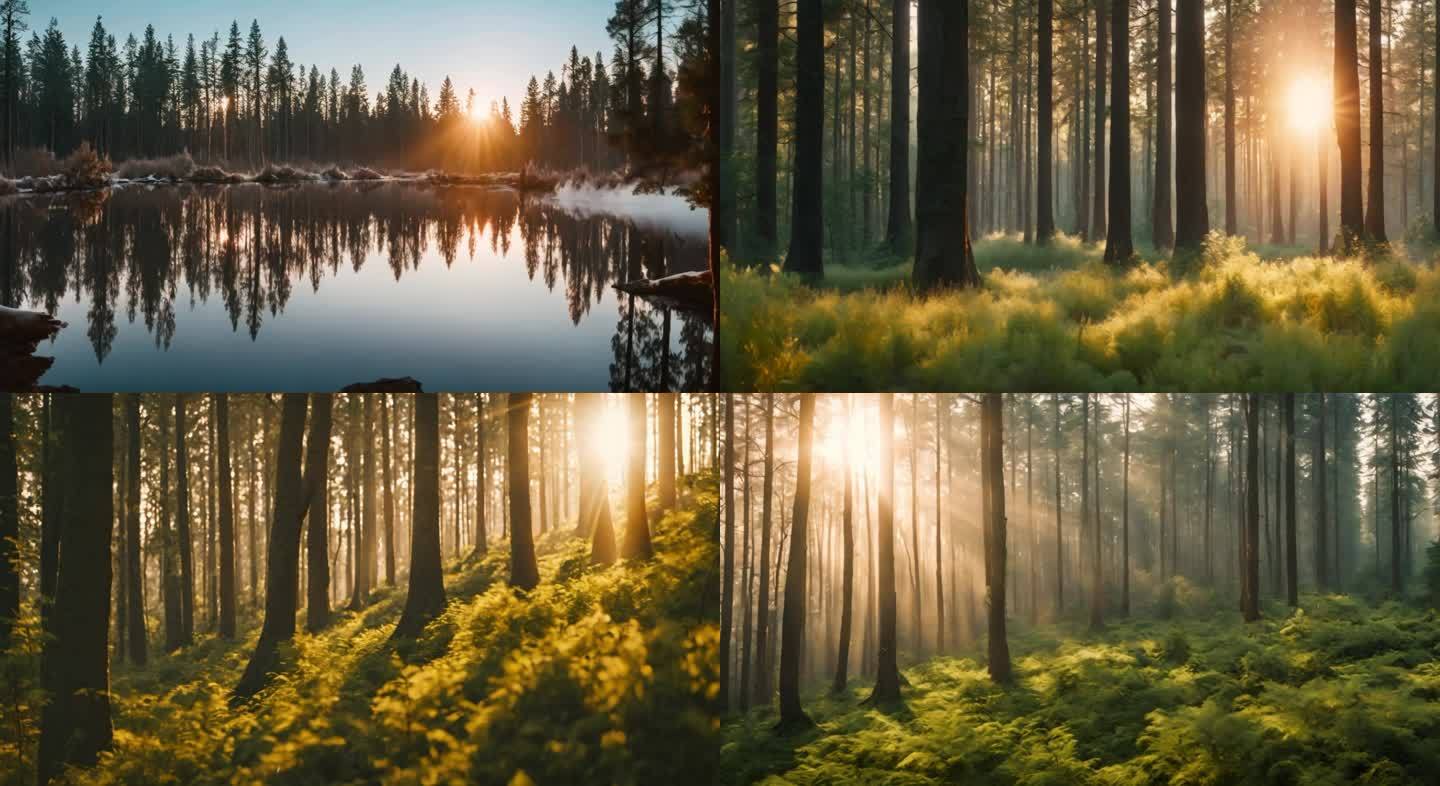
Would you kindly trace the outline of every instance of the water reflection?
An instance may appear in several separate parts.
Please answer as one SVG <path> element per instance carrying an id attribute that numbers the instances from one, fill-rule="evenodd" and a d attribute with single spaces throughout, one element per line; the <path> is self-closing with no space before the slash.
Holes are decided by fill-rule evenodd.
<path id="1" fill-rule="evenodd" d="M 49 311 L 71 323 L 52 346 L 40 349 L 58 360 L 42 382 L 91 389 L 329 389 L 380 376 L 413 375 L 431 389 L 697 389 L 708 379 L 712 331 L 702 315 L 655 307 L 609 288 L 619 280 L 704 269 L 705 239 L 678 229 L 642 228 L 630 219 L 601 215 L 576 216 L 547 200 L 521 199 L 511 191 L 396 183 L 354 185 L 125 187 L 105 193 L 7 199 L 0 203 L 6 255 L 0 263 L 0 302 Z M 89 352 L 82 352 L 77 329 L 82 325 Z"/>

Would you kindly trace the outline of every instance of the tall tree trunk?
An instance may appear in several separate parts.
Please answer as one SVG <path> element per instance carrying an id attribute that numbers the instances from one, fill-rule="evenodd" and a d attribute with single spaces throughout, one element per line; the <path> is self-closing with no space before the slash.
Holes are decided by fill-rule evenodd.
<path id="1" fill-rule="evenodd" d="M 795 91 L 793 192 L 790 248 L 785 261 L 785 270 L 804 276 L 818 277 L 823 275 L 823 250 L 822 158 L 825 75 L 823 13 L 821 0 L 797 0 L 796 29 L 796 87 Z"/>
<path id="2" fill-rule="evenodd" d="M 1122 485 L 1122 553 L 1121 566 L 1122 588 L 1121 615 L 1128 618 L 1130 611 L 1130 557 L 1128 517 L 1129 497 L 1130 439 L 1130 395 L 1124 396 L 1123 415 L 1124 421 Z"/>
<path id="3" fill-rule="evenodd" d="M 629 394 L 627 400 L 629 408 L 630 448 L 629 464 L 626 480 L 626 528 L 621 550 L 621 557 L 628 560 L 639 559 L 649 559 L 653 554 L 647 517 L 645 495 L 647 402 L 645 394 Z"/>
<path id="4" fill-rule="evenodd" d="M 127 449 L 126 493 L 129 501 L 126 507 L 125 537 L 129 546 L 126 552 L 126 592 L 129 596 L 125 607 L 129 618 L 126 625 L 129 638 L 129 657 L 132 663 L 143 666 L 147 663 L 148 655 L 143 593 L 144 579 L 140 522 L 141 494 L 141 454 L 143 439 L 140 415 L 140 394 L 125 395 L 125 404 L 128 436 Z M 233 571 L 231 577 L 232 602 L 231 634 L 233 637 Z M 222 567 L 222 590 L 224 583 L 224 576 Z M 222 606 L 222 636 L 224 619 Z M 226 519 L 222 515 L 222 529 Z M 222 494 L 226 486 L 222 484 Z"/>
<path id="5" fill-rule="evenodd" d="M 676 404 L 676 393 L 656 393 L 658 430 L 656 451 L 659 467 L 657 482 L 657 488 L 661 512 L 672 510 L 676 504 L 676 452 L 675 425 L 677 421 Z"/>
<path id="6" fill-rule="evenodd" d="M 1399 474 L 1399 419 L 1398 394 L 1390 394 L 1390 465 L 1391 563 L 1392 593 L 1397 599 L 1402 596 L 1404 587 L 1403 548 L 1400 508 L 1401 504 Z"/>
<path id="7" fill-rule="evenodd" d="M 1369 96 L 1369 169 L 1367 202 L 1365 208 L 1365 231 L 1371 243 L 1386 243 L 1384 146 L 1384 61 L 1381 43 L 1383 14 L 1378 0 L 1371 0 L 1369 7 L 1369 69 L 1368 74 Z"/>
<path id="8" fill-rule="evenodd" d="M 1156 249 L 1167 249 L 1175 245 L 1175 233 L 1171 223 L 1171 114 L 1171 0 L 1159 0 L 1155 10 L 1159 17 L 1159 47 L 1156 57 L 1155 95 L 1158 100 L 1155 121 L 1155 192 L 1152 197 L 1151 223 Z"/>
<path id="9" fill-rule="evenodd" d="M 847 687 L 850 646 L 853 620 L 854 568 L 853 495 L 853 468 L 850 462 L 849 439 L 844 441 L 844 450 L 842 466 L 844 474 L 842 512 L 842 568 L 841 611 L 836 667 L 832 690 L 835 694 L 843 694 Z M 847 422 L 853 414 L 850 399 L 847 398 Z"/>
<path id="10" fill-rule="evenodd" d="M 361 516 L 357 555 L 360 567 L 356 574 L 363 580 L 357 584 L 351 605 L 353 609 L 361 609 L 368 605 L 370 592 L 373 588 L 377 565 L 376 477 L 374 451 L 374 427 L 375 403 L 374 394 L 363 394 L 362 434 L 359 459 L 361 463 Z"/>
<path id="11" fill-rule="evenodd" d="M 443 612 L 446 602 L 442 571 L 440 533 L 440 450 L 438 393 L 415 394 L 415 475 L 413 479 L 415 487 L 412 516 L 409 584 L 404 608 L 392 636 L 392 640 L 413 638 L 419 635 L 428 623 Z M 529 525 L 526 521 L 525 536 L 516 536 L 528 545 Z M 512 584 L 516 583 L 512 565 Z M 528 416 L 528 400 L 524 409 Z"/>
<path id="12" fill-rule="evenodd" d="M 1233 49 L 1234 26 L 1232 16 L 1232 0 L 1225 0 L 1225 23 L 1224 58 L 1225 80 L 1224 92 L 1225 198 L 1225 233 L 1230 236 L 1238 235 L 1236 172 L 1236 136 Z M 1324 240 L 1324 176 L 1322 163 L 1321 185 L 1322 195 L 1322 255 Z M 1323 161 L 1325 146 L 1323 140 L 1319 145 Z"/>
<path id="13" fill-rule="evenodd" d="M 734 554 L 735 522 L 734 507 L 734 394 L 726 394 L 726 414 L 724 454 L 725 499 L 724 540 L 722 588 L 720 661 L 721 701 L 721 713 L 728 712 L 731 689 L 731 659 L 735 575 Z"/>
<path id="14" fill-rule="evenodd" d="M 1363 207 L 1361 198 L 1360 111 L 1357 43 L 1356 0 L 1335 0 L 1334 66 L 1335 124 L 1340 155 L 1340 226 L 1342 246 L 1337 252 L 1344 254 L 1355 254 L 1357 243 L 1364 233 Z"/>
<path id="15" fill-rule="evenodd" d="M 329 436 L 333 405 L 332 394 L 316 394 L 311 397 L 312 438 L 306 446 L 304 476 L 311 498 L 308 514 L 307 551 L 307 630 L 313 632 L 322 630 L 329 625 L 331 612 L 329 601 L 331 580 L 329 561 L 329 518 L 330 504 L 328 478 L 329 466 Z M 322 431 L 325 439 L 317 438 Z"/>
<path id="16" fill-rule="evenodd" d="M 396 574 L 396 537 L 395 533 L 393 488 L 395 471 L 391 462 L 391 439 L 390 398 L 389 394 L 381 394 L 381 416 L 382 450 L 381 461 L 383 473 L 384 535 L 386 584 L 394 587 Z M 484 492 L 483 441 L 481 447 L 482 462 L 480 471 L 481 493 L 481 515 L 477 550 L 482 554 L 485 548 L 484 533 Z M 483 418 L 481 418 L 476 430 L 483 430 Z M 481 394 L 477 394 L 477 407 L 480 407 L 479 398 Z"/>
<path id="17" fill-rule="evenodd" d="M 1244 538 L 1242 549 L 1242 584 L 1241 607 L 1243 618 L 1247 623 L 1260 619 L 1259 602 L 1259 571 L 1258 562 L 1259 540 L 1259 447 L 1258 438 L 1259 424 L 1260 394 L 1245 394 L 1246 438 L 1246 468 L 1245 472 L 1246 492 Z"/>
<path id="18" fill-rule="evenodd" d="M 20 604 L 20 568 L 17 550 L 19 539 L 19 501 L 18 470 L 14 434 L 14 410 L 12 393 L 0 393 L 0 653 L 9 650 L 12 628 L 19 616 Z"/>
<path id="19" fill-rule="evenodd" d="M 1204 5 L 1202 0 L 1178 0 L 1176 27 L 1176 182 L 1186 184 L 1176 192 L 1176 225 L 1175 244 L 1177 249 L 1199 250 L 1209 229 L 1206 197 L 1205 136 L 1205 99 Z"/>
<path id="20" fill-rule="evenodd" d="M 1038 245 L 1047 245 L 1053 238 L 1055 232 L 1052 176 L 1053 158 L 1053 92 L 1054 0 L 1038 0 L 1038 76 L 1037 181 L 1036 185 L 1037 205 L 1036 240 Z"/>
<path id="21" fill-rule="evenodd" d="M 475 393 L 476 435 L 476 471 L 477 475 L 476 506 L 475 555 L 482 557 L 488 552 L 486 511 L 488 490 L 487 463 L 487 455 L 485 439 L 486 419 L 483 393 Z M 388 418 L 382 414 L 382 429 L 385 433 L 385 447 L 382 462 L 387 466 L 386 475 L 386 522 L 387 582 L 393 582 L 393 561 L 390 556 L 393 535 L 390 531 L 389 471 Z"/>
<path id="22" fill-rule="evenodd" d="M 111 549 L 113 529 L 113 401 L 109 393 L 58 397 L 70 494 L 64 509 L 59 540 L 62 545 L 51 625 L 42 652 L 42 687 L 49 700 L 42 712 L 38 755 L 40 784 L 47 783 L 69 765 L 92 766 L 101 752 L 111 747 L 113 734 L 109 693 L 108 642 L 112 578 Z"/>
<path id="23" fill-rule="evenodd" d="M 1131 220 L 1130 132 L 1129 0 L 1112 0 L 1113 73 L 1109 194 L 1109 219 L 1104 259 L 1108 262 L 1117 263 L 1129 260 L 1134 255 Z"/>
<path id="24" fill-rule="evenodd" d="M 306 498 L 301 472 L 302 446 L 306 417 L 306 398 L 304 394 L 287 393 L 282 396 L 282 419 L 277 447 L 273 520 L 268 543 L 264 622 L 254 653 L 232 695 L 231 704 L 243 703 L 263 689 L 279 666 L 281 644 L 294 636 L 298 588 L 298 561 L 302 520 L 306 514 Z M 328 439 L 328 423 L 324 423 L 327 430 L 324 436 L 312 432 L 311 440 Z"/>
<path id="25" fill-rule="evenodd" d="M 1327 415 L 1325 393 L 1320 393 L 1318 403 L 1315 457 L 1313 465 L 1317 486 L 1316 499 L 1317 517 L 1315 547 L 1315 564 L 1317 585 L 1321 591 L 1330 590 L 1328 527 L 1327 465 L 1325 436 Z"/>
<path id="26" fill-rule="evenodd" d="M 893 498 L 894 494 L 894 393 L 881 393 L 879 397 L 879 420 L 878 424 L 880 484 L 878 503 L 878 596 L 879 602 L 878 625 L 878 661 L 876 683 L 868 701 L 877 704 L 897 703 L 900 698 L 900 680 L 897 661 L 895 551 Z"/>
<path id="27" fill-rule="evenodd" d="M 1295 451 L 1295 393 L 1285 393 L 1283 398 L 1285 471 L 1284 481 L 1285 487 L 1285 561 L 1287 602 L 1293 607 L 1298 606 L 1298 562 L 1296 520 L 1296 493 L 1295 484 L 1296 474 Z"/>
<path id="28" fill-rule="evenodd" d="M 912 252 L 912 227 L 910 213 L 909 147 L 910 143 L 910 12 L 911 0 L 892 0 L 892 34 L 889 166 L 888 195 L 888 218 L 885 243 L 892 256 L 902 257 Z"/>
<path id="29" fill-rule="evenodd" d="M 781 627 L 781 642 L 779 688 L 779 721 L 776 728 L 791 730 L 813 725 L 800 702 L 800 653 L 805 634 L 806 601 L 807 597 L 808 521 L 810 495 L 815 393 L 801 393 L 800 400 L 797 473 L 785 586 L 784 606 Z"/>
<path id="30" fill-rule="evenodd" d="M 941 470 L 943 438 L 942 431 L 944 417 L 943 402 L 943 394 L 935 393 L 936 412 L 935 433 L 935 474 L 934 478 L 935 496 L 935 564 L 936 586 L 936 618 L 937 622 L 936 653 L 945 653 L 945 614 L 942 549 L 943 519 L 941 501 L 942 474 Z"/>
<path id="31" fill-rule="evenodd" d="M 1106 235 L 1106 118 L 1108 113 L 1107 100 L 1107 33 L 1106 0 L 1095 0 L 1095 94 L 1094 173 L 1093 202 L 1087 238 L 1095 242 Z"/>
<path id="32" fill-rule="evenodd" d="M 981 283 L 970 242 L 966 169 L 968 124 L 967 87 L 969 82 L 968 49 L 968 4 L 929 0 L 919 0 L 919 99 L 917 121 L 917 158 L 914 286 L 922 293 L 951 288 L 978 288 Z"/>
<path id="33" fill-rule="evenodd" d="M 508 457 L 507 480 L 511 511 L 510 585 L 528 591 L 538 585 L 539 579 L 534 550 L 531 516 L 529 450 L 529 423 L 531 394 L 511 393 L 507 405 Z M 421 511 L 421 504 L 416 500 L 416 518 L 418 522 Z M 438 520 L 438 482 L 437 478 L 436 503 Z M 438 468 L 438 440 L 435 448 Z M 435 547 L 438 553 L 438 530 Z M 629 394 L 640 397 L 645 394 Z"/>
<path id="34" fill-rule="evenodd" d="M 984 464 L 985 476 L 981 482 L 988 484 L 988 514 L 983 535 L 988 614 L 987 639 L 988 671 L 993 681 L 1007 684 L 1012 677 L 1006 629 L 1006 522 L 1003 468 L 1003 394 L 984 394 L 982 421 L 982 445 L 985 452 Z"/>
<path id="35" fill-rule="evenodd" d="M 779 0 L 766 0 L 757 4 L 757 21 L 756 164 L 756 253 L 763 260 L 777 251 L 778 241 L 777 214 L 778 84 L 779 58 Z M 898 5 L 902 0 L 894 0 Z"/>
<path id="36" fill-rule="evenodd" d="M 1064 607 L 1064 547 L 1062 527 L 1062 513 L 1061 463 L 1060 459 L 1061 437 L 1059 394 L 1052 394 L 1053 426 L 1052 443 L 1054 468 L 1055 552 L 1056 587 L 1055 616 L 1057 620 L 1063 615 Z M 984 446 L 982 441 L 982 468 L 984 460 Z"/>
<path id="37" fill-rule="evenodd" d="M 159 411 L 160 425 L 160 478 L 159 501 L 161 549 L 161 584 L 164 613 L 165 652 L 172 653 L 184 646 L 182 608 L 179 569 L 176 558 L 177 541 L 170 515 L 169 501 L 170 489 L 170 424 L 166 409 L 162 404 Z"/>
<path id="38" fill-rule="evenodd" d="M 772 668 L 768 658 L 769 649 L 768 632 L 770 593 L 770 548 L 771 544 L 774 478 L 774 393 L 764 393 L 763 397 L 765 414 L 765 443 L 762 476 L 762 528 L 760 548 L 757 558 L 759 565 L 759 585 L 757 633 L 757 673 L 754 699 L 757 704 L 768 704 L 770 695 L 770 677 Z"/>
<path id="39" fill-rule="evenodd" d="M 188 458 L 186 446 L 187 427 L 184 394 L 176 394 L 174 400 L 175 418 L 176 480 L 177 515 L 176 520 L 180 564 L 181 594 L 180 598 L 181 616 L 181 635 L 183 646 L 189 646 L 193 641 L 194 618 L 193 607 L 194 590 L 193 571 L 193 553 L 190 526 L 189 502 Z"/>

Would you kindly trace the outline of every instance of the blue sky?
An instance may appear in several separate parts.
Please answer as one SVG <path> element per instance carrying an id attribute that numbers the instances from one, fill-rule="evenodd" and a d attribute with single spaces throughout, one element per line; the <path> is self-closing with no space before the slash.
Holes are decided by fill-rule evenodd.
<path id="1" fill-rule="evenodd" d="M 305 65 L 318 64 L 324 74 L 333 66 L 346 81 L 352 64 L 361 64 L 371 96 L 382 87 L 395 63 L 428 85 L 433 102 L 446 75 L 450 75 L 462 100 L 467 88 L 474 88 L 482 107 L 506 94 L 514 104 L 532 73 L 542 78 L 547 69 L 558 73 L 573 44 L 592 57 L 598 49 L 608 56 L 612 48 L 604 27 L 614 0 L 348 0 L 247 0 L 243 2 L 151 0 L 45 0 L 32 4 L 31 29 L 42 30 L 55 16 L 68 43 L 85 48 L 96 16 L 101 14 L 106 27 L 122 45 L 127 34 L 142 35 L 146 24 L 154 24 L 158 35 L 172 34 L 182 54 L 187 33 L 195 33 L 197 44 L 218 29 L 224 43 L 232 17 L 239 21 L 243 36 L 256 18 L 272 53 L 277 36 L 284 35 L 292 60 Z"/>

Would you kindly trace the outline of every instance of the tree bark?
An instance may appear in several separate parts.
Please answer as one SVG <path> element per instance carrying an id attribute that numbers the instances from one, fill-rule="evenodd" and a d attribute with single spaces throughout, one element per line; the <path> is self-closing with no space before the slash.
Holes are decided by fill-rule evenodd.
<path id="1" fill-rule="evenodd" d="M 808 516 L 810 496 L 815 393 L 802 393 L 800 399 L 797 474 L 785 586 L 784 608 L 782 617 L 779 695 L 780 716 L 777 728 L 788 731 L 810 726 L 814 724 L 802 708 L 799 694 L 800 688 L 801 647 L 805 634 L 805 620 L 807 613 Z"/>
<path id="2" fill-rule="evenodd" d="M 850 462 L 849 439 L 844 441 L 844 450 L 842 466 L 844 474 L 842 512 L 842 569 L 841 612 L 835 676 L 831 691 L 841 695 L 847 688 L 850 644 L 853 620 L 854 566 L 853 501 L 853 469 Z M 854 414 L 847 401 L 847 420 Z"/>
<path id="3" fill-rule="evenodd" d="M 1095 0 L 1095 95 L 1094 118 L 1095 122 L 1094 145 L 1094 174 L 1093 201 L 1087 237 L 1094 242 L 1106 236 L 1106 118 L 1108 113 L 1107 100 L 1107 38 L 1108 34 L 1106 0 Z"/>
<path id="4" fill-rule="evenodd" d="M 18 470 L 14 434 L 14 403 L 12 393 L 0 393 L 0 652 L 8 651 L 11 640 L 12 627 L 19 616 L 20 604 L 20 568 L 17 550 L 19 538 L 19 501 Z"/>
<path id="5" fill-rule="evenodd" d="M 1295 393 L 1285 393 L 1283 401 L 1283 417 L 1285 467 L 1284 474 L 1285 494 L 1285 560 L 1287 601 L 1292 608 L 1298 606 L 1298 563 L 1296 521 L 1296 491 L 1295 487 L 1296 473 L 1295 442 Z"/>
<path id="6" fill-rule="evenodd" d="M 1206 198 L 1205 133 L 1205 99 L 1204 0 L 1178 0 L 1176 27 L 1176 182 L 1186 184 L 1176 192 L 1176 227 L 1175 244 L 1177 249 L 1199 250 L 1209 229 Z"/>
<path id="7" fill-rule="evenodd" d="M 885 243 L 892 255 L 902 257 L 912 252 L 912 229 L 910 209 L 909 149 L 910 143 L 910 0 L 892 0 L 892 35 L 891 80 L 888 200 L 888 218 Z"/>
<path id="8" fill-rule="evenodd" d="M 410 552 L 411 562 L 406 602 L 391 639 L 410 639 L 418 636 L 429 622 L 443 612 L 446 602 L 441 560 L 440 525 L 440 450 L 438 393 L 415 393 L 415 467 Z"/>
<path id="9" fill-rule="evenodd" d="M 756 165 L 756 253 L 763 259 L 775 253 L 778 243 L 777 208 L 778 90 L 779 50 L 779 4 L 777 0 L 766 0 L 757 4 L 757 20 Z"/>
<path id="10" fill-rule="evenodd" d="M 1225 0 L 1225 26 L 1224 59 L 1225 78 L 1224 97 L 1225 213 L 1225 233 L 1230 236 L 1238 235 L 1236 172 L 1236 144 L 1235 101 L 1233 65 L 1233 35 L 1232 0 Z M 1322 255 L 1325 242 L 1324 173 L 1322 163 L 1321 186 L 1321 239 Z M 1319 144 L 1323 163 L 1324 141 Z"/>
<path id="11" fill-rule="evenodd" d="M 111 748 L 113 732 L 109 694 L 108 649 L 112 573 L 111 548 L 113 529 L 113 402 L 110 394 L 64 395 L 56 400 L 61 414 L 70 496 L 64 509 L 59 540 L 62 545 L 51 624 L 42 654 L 42 686 L 49 699 L 42 712 L 38 757 L 40 784 L 47 783 L 68 765 L 94 766 L 101 751 Z"/>
<path id="12" fill-rule="evenodd" d="M 988 519 L 983 533 L 988 612 L 987 639 L 988 670 L 992 680 L 998 683 L 1009 683 L 1012 677 L 1006 629 L 1006 521 L 1003 467 L 1003 394 L 983 394 L 982 444 L 986 453 L 984 466 L 987 471 L 983 482 L 988 484 Z"/>
<path id="13" fill-rule="evenodd" d="M 539 583 L 539 579 L 534 550 L 531 514 L 529 454 L 529 422 L 531 394 L 511 393 L 507 405 L 508 447 L 508 468 L 507 479 L 511 513 L 510 584 L 523 590 L 533 589 Z M 418 500 L 416 506 L 417 521 L 421 509 Z"/>
<path id="14" fill-rule="evenodd" d="M 968 124 L 968 4 L 933 0 L 920 0 L 919 83 L 915 237 L 913 283 L 922 294 L 953 288 L 978 288 L 981 284 L 970 241 L 966 168 Z"/>
<path id="15" fill-rule="evenodd" d="M 1111 145 L 1109 191 L 1109 218 L 1104 258 L 1108 263 L 1125 263 L 1134 255 L 1131 219 L 1130 137 L 1129 0 L 1112 0 L 1113 75 L 1111 123 Z"/>
<path id="16" fill-rule="evenodd" d="M 1336 251 L 1343 254 L 1353 254 L 1364 233 L 1364 220 L 1361 194 L 1360 111 L 1357 41 L 1356 0 L 1336 0 L 1334 8 L 1335 17 L 1334 74 L 1335 125 L 1340 156 L 1340 227 L 1342 247 Z"/>
<path id="17" fill-rule="evenodd" d="M 175 417 L 175 435 L 177 490 L 177 532 L 181 574 L 181 634 L 184 647 L 193 643 L 194 618 L 193 604 L 194 594 L 192 541 L 190 527 L 189 499 L 188 460 L 186 445 L 187 427 L 184 395 L 176 394 L 174 399 Z"/>
<path id="18" fill-rule="evenodd" d="M 1258 595 L 1259 589 L 1258 553 L 1259 549 L 1259 445 L 1258 441 L 1260 394 L 1245 394 L 1246 438 L 1246 468 L 1245 472 L 1246 492 L 1244 539 L 1242 550 L 1242 584 L 1241 607 L 1243 618 L 1247 623 L 1260 619 Z"/>
<path id="19" fill-rule="evenodd" d="M 1038 0 L 1038 99 L 1036 197 L 1037 201 L 1036 240 L 1038 245 L 1047 245 L 1053 238 L 1055 232 L 1052 177 L 1053 159 L 1053 92 L 1054 0 Z"/>
<path id="20" fill-rule="evenodd" d="M 311 438 L 305 448 L 304 478 L 309 496 L 307 543 L 307 630 L 313 632 L 323 630 L 331 622 L 331 611 L 329 602 L 331 581 L 329 559 L 329 518 L 330 504 L 328 479 L 329 465 L 329 438 L 332 418 L 333 398 L 331 394 L 316 394 L 311 397 L 312 409 L 312 427 Z"/>
<path id="21" fill-rule="evenodd" d="M 1321 591 L 1330 590 L 1328 527 L 1327 465 L 1325 436 L 1327 415 L 1325 393 L 1320 393 L 1318 403 L 1318 415 L 1314 469 L 1317 486 L 1316 498 L 1317 516 L 1316 527 L 1315 564 L 1317 585 Z"/>
<path id="22" fill-rule="evenodd" d="M 768 632 L 770 593 L 770 558 L 773 489 L 774 483 L 774 393 L 764 393 L 765 424 L 765 444 L 762 475 L 762 528 L 760 550 L 757 556 L 759 565 L 759 596 L 757 600 L 757 662 L 754 701 L 762 705 L 769 702 L 771 668 L 768 658 L 769 649 Z"/>
<path id="23" fill-rule="evenodd" d="M 1158 0 L 1157 5 L 1157 104 L 1155 153 L 1155 180 L 1152 197 L 1152 226 L 1154 245 L 1160 249 L 1168 249 L 1174 246 L 1174 237 L 1171 210 L 1172 175 L 1171 171 L 1172 107 L 1172 23 L 1171 0 Z"/>
<path id="24" fill-rule="evenodd" d="M 791 243 L 785 262 L 785 270 L 806 277 L 823 276 L 823 250 L 822 162 L 825 76 L 823 14 L 821 0 L 797 0 L 796 27 L 796 83 L 794 105 L 794 159 L 792 193 Z"/>
<path id="25" fill-rule="evenodd" d="M 894 703 L 900 701 L 900 680 L 897 661 L 894 514 L 893 507 L 894 483 L 894 393 L 881 393 L 879 397 L 879 433 L 880 483 L 877 526 L 879 621 L 877 654 L 878 658 L 876 683 L 868 701 L 877 704 Z"/>
<path id="26" fill-rule="evenodd" d="M 653 554 L 647 517 L 645 495 L 647 405 L 645 394 L 630 394 L 626 397 L 629 408 L 630 451 L 626 482 L 626 527 L 620 556 L 626 560 L 638 559 L 649 559 Z"/>
<path id="27" fill-rule="evenodd" d="M 1369 168 L 1367 202 L 1365 209 L 1365 230 L 1369 243 L 1386 243 L 1385 197 L 1384 190 L 1385 175 L 1384 152 L 1384 92 L 1382 38 L 1382 14 L 1377 0 L 1372 0 L 1369 9 L 1369 68 L 1368 75 L 1369 97 Z"/>
<path id="28" fill-rule="evenodd" d="M 129 656 L 132 663 L 143 666 L 148 662 L 148 645 L 145 622 L 143 593 L 144 579 L 140 522 L 141 492 L 141 454 L 143 439 L 141 427 L 139 394 L 126 394 L 125 399 L 126 417 L 129 436 L 127 447 L 126 493 L 128 498 L 125 527 L 128 546 L 126 553 L 126 567 L 127 595 L 126 612 L 129 616 L 126 627 L 129 638 Z M 232 609 L 233 613 L 233 577 L 232 573 Z"/>

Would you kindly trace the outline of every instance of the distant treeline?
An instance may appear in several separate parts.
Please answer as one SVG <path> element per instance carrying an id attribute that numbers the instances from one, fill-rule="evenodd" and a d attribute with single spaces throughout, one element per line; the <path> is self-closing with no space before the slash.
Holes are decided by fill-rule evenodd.
<path id="1" fill-rule="evenodd" d="M 680 10 L 674 0 L 619 0 L 606 28 L 616 45 L 608 66 L 602 53 L 584 57 L 574 46 L 559 72 L 531 78 L 518 108 L 502 97 L 487 108 L 476 106 L 473 89 L 461 96 L 447 75 L 433 100 L 428 87 L 396 64 L 382 88 L 371 93 L 361 66 L 353 65 L 345 81 L 338 70 L 292 62 L 283 35 L 268 46 L 257 19 L 244 35 L 238 22 L 200 42 L 189 34 L 183 47 L 148 25 L 140 38 L 130 34 L 121 45 L 98 16 L 85 51 L 66 42 L 55 19 L 20 46 L 29 10 L 26 0 L 0 0 L 0 138 L 7 171 L 27 167 L 27 147 L 64 155 L 86 142 L 115 160 L 189 153 L 195 158 L 256 166 L 269 160 L 364 161 L 397 166 L 509 171 L 527 165 L 554 168 L 684 168 L 699 159 L 702 135 L 697 82 L 703 77 L 704 23 L 697 6 Z"/>

